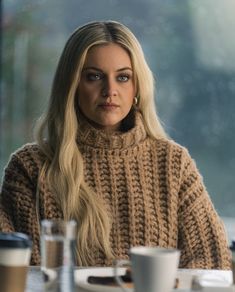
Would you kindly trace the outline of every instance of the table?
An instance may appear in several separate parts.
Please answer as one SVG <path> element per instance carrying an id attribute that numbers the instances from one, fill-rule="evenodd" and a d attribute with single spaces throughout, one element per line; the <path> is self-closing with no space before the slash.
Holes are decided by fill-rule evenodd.
<path id="1" fill-rule="evenodd" d="M 26 292 L 42 292 L 43 290 L 43 282 L 42 273 L 41 275 L 40 267 L 36 266 L 30 266 L 28 271 L 27 280 L 26 288 Z"/>
<path id="2" fill-rule="evenodd" d="M 189 269 L 180 269 L 179 268 L 178 273 L 179 276 L 183 274 L 185 275 L 184 279 L 185 283 L 181 284 L 186 286 L 189 285 L 185 282 L 190 281 L 192 277 L 193 276 L 201 276 L 206 275 L 211 277 L 212 278 L 221 278 L 230 283 L 232 283 L 232 272 L 227 270 L 228 271 L 222 270 L 209 270 Z M 26 292 L 42 292 L 43 290 L 43 280 L 42 275 L 40 269 L 40 267 L 36 266 L 30 266 L 29 269 L 28 273 L 27 282 Z"/>

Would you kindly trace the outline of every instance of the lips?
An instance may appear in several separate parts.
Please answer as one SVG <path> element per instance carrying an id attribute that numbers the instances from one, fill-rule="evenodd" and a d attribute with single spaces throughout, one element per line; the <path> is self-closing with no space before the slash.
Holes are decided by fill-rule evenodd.
<path id="1" fill-rule="evenodd" d="M 110 109 L 117 108 L 120 106 L 114 103 L 102 103 L 98 105 L 100 107 L 106 109 Z"/>

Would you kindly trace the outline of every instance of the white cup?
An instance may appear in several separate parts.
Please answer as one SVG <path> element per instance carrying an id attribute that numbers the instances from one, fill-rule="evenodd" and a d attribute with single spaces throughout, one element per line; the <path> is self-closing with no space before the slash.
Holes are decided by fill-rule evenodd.
<path id="1" fill-rule="evenodd" d="M 0 291 L 9 292 L 23 292 L 25 289 L 27 273 L 31 255 L 31 249 L 32 243 L 28 236 L 24 234 L 20 233 L 0 233 Z"/>
<path id="2" fill-rule="evenodd" d="M 117 282 L 124 292 L 128 292 L 133 290 L 125 288 L 123 282 L 118 274 L 118 268 L 124 265 L 128 265 L 131 266 L 132 275 L 134 286 L 136 292 L 169 292 L 173 289 L 176 277 L 179 261 L 180 255 L 180 251 L 176 249 L 172 248 L 148 247 L 142 246 L 137 247 L 132 247 L 130 250 L 130 261 L 122 260 L 118 260 L 115 269 L 115 277 Z"/>

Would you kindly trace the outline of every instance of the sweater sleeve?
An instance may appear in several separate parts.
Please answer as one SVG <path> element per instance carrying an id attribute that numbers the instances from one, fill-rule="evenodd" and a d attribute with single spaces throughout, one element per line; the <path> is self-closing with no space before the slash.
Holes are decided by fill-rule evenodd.
<path id="1" fill-rule="evenodd" d="M 13 154 L 5 170 L 5 174 L 3 178 L 3 182 L 1 190 L 0 203 L 0 232 L 22 232 L 29 235 L 32 239 L 34 244 L 33 247 L 33 257 L 31 261 L 32 264 L 37 264 L 36 257 L 40 256 L 38 248 L 39 244 L 38 227 L 36 213 L 35 195 L 36 191 L 35 175 L 35 171 L 32 166 L 32 157 L 24 152 Z"/>
<path id="2" fill-rule="evenodd" d="M 203 180 L 197 168 L 195 163 L 189 155 L 186 149 L 184 150 L 182 156 L 181 184 L 179 194 L 179 205 L 178 214 L 179 226 L 178 247 L 181 251 L 180 267 L 186 268 L 217 269 L 231 269 L 230 254 L 226 233 L 223 224 L 216 211 L 203 183 Z"/>

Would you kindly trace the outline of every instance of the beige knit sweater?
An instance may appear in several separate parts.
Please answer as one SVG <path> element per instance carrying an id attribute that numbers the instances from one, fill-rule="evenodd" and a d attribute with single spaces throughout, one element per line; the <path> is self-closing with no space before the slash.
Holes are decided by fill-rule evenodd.
<path id="1" fill-rule="evenodd" d="M 192 159 L 185 148 L 169 140 L 153 139 L 147 136 L 140 115 L 137 115 L 135 127 L 126 133 L 116 133 L 112 135 L 97 130 L 83 122 L 78 134 L 78 146 L 84 156 L 85 180 L 98 196 L 103 198 L 112 220 L 112 228 L 110 238 L 110 243 L 117 258 L 128 258 L 128 251 L 131 246 L 144 245 L 167 247 L 178 247 L 181 251 L 180 267 L 189 268 L 203 268 L 230 269 L 230 254 L 223 226 L 204 187 L 202 179 Z M 32 264 L 40 265 L 39 231 L 36 218 L 36 208 L 35 195 L 39 170 L 44 160 L 43 155 L 36 144 L 27 144 L 12 155 L 9 163 L 5 170 L 5 174 L 1 192 L 0 217 L 0 230 L 8 232 L 13 231 L 25 232 L 31 236 L 33 240 Z M 63 216 L 57 207 L 55 198 L 48 188 L 42 190 L 40 205 L 40 218 L 59 218 Z M 106 259 L 101 256 L 95 256 L 96 265 L 107 265 Z"/>

